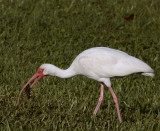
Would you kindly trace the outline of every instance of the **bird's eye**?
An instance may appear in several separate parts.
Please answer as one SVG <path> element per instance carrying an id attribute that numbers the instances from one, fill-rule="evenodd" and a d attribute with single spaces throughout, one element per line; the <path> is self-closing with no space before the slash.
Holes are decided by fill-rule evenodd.
<path id="1" fill-rule="evenodd" d="M 42 71 L 43 70 L 38 71 L 41 73 Z"/>

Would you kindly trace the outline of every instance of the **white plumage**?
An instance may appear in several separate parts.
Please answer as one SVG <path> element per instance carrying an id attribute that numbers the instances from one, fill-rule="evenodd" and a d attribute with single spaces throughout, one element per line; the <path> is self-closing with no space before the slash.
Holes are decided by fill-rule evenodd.
<path id="1" fill-rule="evenodd" d="M 121 51 L 109 48 L 103 47 L 95 47 L 84 51 L 77 56 L 69 68 L 65 70 L 60 69 L 57 67 L 51 64 L 45 64 L 41 65 L 36 74 L 29 80 L 25 86 L 21 91 L 19 97 L 28 84 L 34 79 L 38 77 L 38 80 L 37 80 L 32 84 L 30 88 L 32 88 L 35 83 L 41 78 L 46 75 L 58 76 L 59 77 L 63 78 L 67 78 L 71 77 L 75 75 L 83 75 L 95 80 L 102 82 L 108 87 L 111 92 L 115 102 L 117 110 L 118 116 L 121 123 L 122 121 L 119 110 L 118 102 L 117 98 L 112 89 L 111 86 L 110 78 L 118 76 L 123 76 L 128 75 L 134 73 L 142 73 L 142 75 L 150 76 L 152 77 L 154 76 L 153 69 L 148 65 L 142 61 Z M 103 99 L 103 92 L 104 86 L 105 85 L 101 84 L 101 92 L 98 104 L 94 112 L 94 114 L 96 114 L 100 106 Z M 19 100 L 18 98 L 18 102 L 19 104 Z"/>
<path id="2" fill-rule="evenodd" d="M 142 61 L 125 53 L 121 51 L 109 48 L 103 47 L 97 47 L 93 48 L 86 50 L 79 54 L 73 62 L 71 66 L 71 68 L 73 68 L 77 74 L 81 74 L 97 80 L 100 81 L 99 79 L 104 78 L 108 78 L 118 76 L 123 76 L 138 72 L 149 73 L 151 77 L 152 76 L 154 75 L 153 73 L 153 69 L 145 63 Z"/>

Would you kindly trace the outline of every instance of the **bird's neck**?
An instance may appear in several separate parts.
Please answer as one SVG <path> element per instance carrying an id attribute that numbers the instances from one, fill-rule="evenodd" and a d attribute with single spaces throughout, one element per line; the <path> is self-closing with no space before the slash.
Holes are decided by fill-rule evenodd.
<path id="1" fill-rule="evenodd" d="M 67 68 L 69 69 L 64 70 L 57 67 L 55 67 L 56 69 L 55 71 L 55 68 L 53 72 L 55 73 L 53 75 L 61 78 L 69 78 L 75 75 L 76 75 L 76 74 L 72 67 Z M 52 73 L 50 74 L 52 75 Z"/>

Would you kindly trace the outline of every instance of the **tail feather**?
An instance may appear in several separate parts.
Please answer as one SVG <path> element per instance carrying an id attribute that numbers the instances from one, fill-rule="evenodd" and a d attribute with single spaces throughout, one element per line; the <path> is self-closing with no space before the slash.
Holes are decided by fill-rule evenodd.
<path id="1" fill-rule="evenodd" d="M 154 77 L 154 73 L 142 73 L 142 75 L 147 76 L 149 76 L 153 78 Z"/>

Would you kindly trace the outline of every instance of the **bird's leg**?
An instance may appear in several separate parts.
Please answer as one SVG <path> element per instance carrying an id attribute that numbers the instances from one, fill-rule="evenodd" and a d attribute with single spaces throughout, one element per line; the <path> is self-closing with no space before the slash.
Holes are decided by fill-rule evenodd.
<path id="1" fill-rule="evenodd" d="M 112 88 L 113 87 L 108 87 L 113 97 L 115 104 L 116 104 L 117 112 L 120 123 L 122 122 L 122 120 L 119 109 L 118 100 Z"/>
<path id="2" fill-rule="evenodd" d="M 97 106 L 96 107 L 94 111 L 95 116 L 103 100 L 104 85 L 102 83 L 101 85 L 101 90 L 100 95 Z"/>

